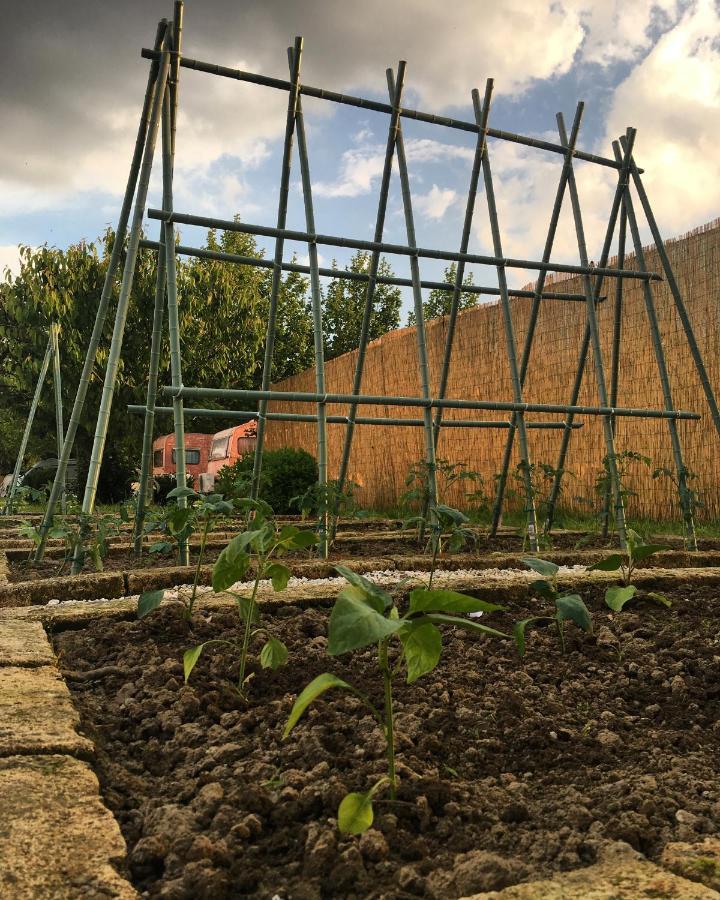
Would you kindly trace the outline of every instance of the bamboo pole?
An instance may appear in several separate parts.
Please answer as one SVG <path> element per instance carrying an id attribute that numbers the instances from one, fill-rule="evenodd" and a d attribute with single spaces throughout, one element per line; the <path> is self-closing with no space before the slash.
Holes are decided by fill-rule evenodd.
<path id="1" fill-rule="evenodd" d="M 61 368 L 59 344 L 59 323 L 52 321 L 50 331 L 50 339 L 52 344 L 53 378 L 57 443 L 57 459 L 60 460 L 64 441 L 64 431 L 63 412 Z M 66 484 L 64 477 L 62 486 L 61 501 L 61 514 L 66 515 Z"/>
<path id="2" fill-rule="evenodd" d="M 311 292 L 315 364 L 315 386 L 318 394 L 325 394 L 324 341 L 322 310 L 322 294 L 320 284 L 317 244 L 311 243 L 308 247 L 311 281 Z M 318 483 L 321 493 L 320 500 L 321 506 L 318 527 L 319 540 L 318 553 L 321 558 L 328 558 L 328 497 L 327 493 L 328 477 L 326 403 L 318 402 L 317 409 Z M 296 128 L 306 227 L 312 234 L 315 230 L 315 221 L 312 194 L 312 188 L 301 98 L 298 95 L 296 110 Z M 293 69 L 293 48 L 288 48 L 289 69 L 292 75 Z"/>
<path id="3" fill-rule="evenodd" d="M 352 396 L 360 395 L 369 335 L 380 256 L 380 250 L 378 246 L 382 240 L 387 208 L 387 201 L 400 118 L 401 103 L 405 72 L 405 62 L 400 60 L 395 85 L 395 93 L 391 105 L 392 109 L 387 136 L 374 233 L 374 243 L 368 271 L 368 282 L 358 344 L 358 351 L 352 387 Z M 344 440 L 337 482 L 339 495 L 343 490 L 347 477 L 354 433 L 354 423 L 357 411 L 356 405 L 352 399 L 348 415 L 348 423 Z M 336 523 L 337 515 L 332 519 Z"/>
<path id="4" fill-rule="evenodd" d="M 272 269 L 274 264 L 272 260 L 177 244 L 176 255 L 201 258 L 268 269 Z M 319 276 L 362 282 L 369 282 L 369 273 L 322 267 L 318 267 Z M 541 300 L 553 300 L 572 301 L 585 303 L 585 296 L 579 293 L 547 291 L 543 291 Z M 498 287 L 464 284 L 461 292 L 478 295 L 500 296 L 500 291 Z M 375 280 L 377 284 L 412 287 L 412 280 L 407 278 L 377 275 Z M 455 290 L 455 284 L 422 279 L 420 283 L 422 288 L 450 292 Z M 282 271 L 311 274 L 311 266 L 284 261 L 281 266 Z M 518 289 L 508 289 L 509 296 L 534 299 L 537 291 Z M 159 242 L 145 239 L 140 241 L 140 248 L 158 251 L 160 246 Z M 602 302 L 606 298 L 599 298 Z"/>
<path id="5" fill-rule="evenodd" d="M 115 282 L 115 276 L 124 246 L 127 227 L 150 123 L 150 115 L 157 86 L 159 62 L 155 60 L 151 64 L 129 173 L 110 258 L 91 336 L 87 350 L 55 478 L 52 486 L 43 520 L 40 529 L 40 540 L 34 556 L 35 561 L 42 561 L 48 532 L 52 525 L 57 501 L 64 491 L 67 468 L 72 452 L 77 431 L 80 424 L 92 372 L 95 362 Z M 160 48 L 165 38 L 168 25 L 166 20 L 162 20 L 158 26 L 155 43 L 155 48 Z"/>
<path id="6" fill-rule="evenodd" d="M 687 482 L 687 470 L 685 465 L 676 422 L 669 418 L 668 426 L 675 468 L 680 504 L 684 525 L 686 543 L 690 551 L 698 550 L 692 505 L 689 494 Z M 673 399 L 654 301 L 650 286 L 646 281 L 643 285 L 644 301 L 666 409 L 673 408 Z M 624 206 L 633 243 L 637 265 L 640 270 L 646 269 L 644 252 L 628 183 L 625 191 Z M 617 160 L 622 159 L 619 143 L 613 141 L 613 149 Z"/>
<path id="7" fill-rule="evenodd" d="M 4 514 L 11 514 L 14 497 L 17 490 L 19 477 L 26 451 L 29 438 L 42 391 L 43 384 L 47 374 L 52 354 L 52 338 L 49 338 L 38 377 L 33 397 L 18 451 L 10 485 L 4 508 Z"/>
<path id="8" fill-rule="evenodd" d="M 682 410 L 661 410 L 637 408 L 557 404 L 547 404 L 507 401 L 493 401 L 425 398 L 410 396 L 360 395 L 342 393 L 328 393 L 321 395 L 311 392 L 267 390 L 208 388 L 185 386 L 178 388 L 171 386 L 162 386 L 159 391 L 165 395 L 192 398 L 220 398 L 236 400 L 263 400 L 275 402 L 311 403 L 316 404 L 322 400 L 328 404 L 344 404 L 396 406 L 463 409 L 515 411 L 528 413 L 539 412 L 543 413 L 578 414 L 605 416 L 613 415 L 640 418 L 673 418 L 681 420 L 701 420 L 700 414 Z"/>
<path id="9" fill-rule="evenodd" d="M 175 223 L 190 225 L 282 239 L 381 253 L 476 264 L 584 275 L 604 275 L 639 280 L 663 280 L 659 273 L 640 273 L 634 270 L 619 270 L 615 268 L 582 266 L 553 262 L 543 263 L 533 260 L 474 254 L 426 248 L 411 248 L 406 245 L 384 242 L 380 239 L 372 241 L 284 228 L 257 225 L 231 220 L 175 212 L 171 214 L 151 207 L 148 212 L 149 219 L 171 220 Z"/>
<path id="10" fill-rule="evenodd" d="M 248 421 L 258 420 L 258 412 L 251 410 L 235 410 L 185 407 L 186 417 L 202 417 Z M 374 425 L 424 427 L 424 419 L 381 417 L 356 417 L 355 425 Z M 489 420 L 445 419 L 442 427 L 506 429 L 511 426 L 507 420 Z M 265 417 L 271 421 L 318 422 L 317 414 L 280 413 L 267 412 Z M 526 422 L 526 428 L 537 429 L 560 430 L 565 427 L 564 422 Z M 348 416 L 330 415 L 325 417 L 328 424 L 347 424 Z M 130 414 L 145 414 L 146 406 L 129 404 L 127 408 Z M 154 406 L 154 414 L 171 414 L 173 407 L 162 407 Z M 572 428 L 577 429 L 583 427 L 581 423 L 573 423 Z"/>
<path id="11" fill-rule="evenodd" d="M 262 391 L 268 391 L 271 381 L 272 361 L 275 338 L 278 297 L 281 284 L 281 269 L 284 246 L 284 236 L 280 233 L 285 229 L 292 157 L 293 136 L 295 129 L 297 105 L 300 94 L 300 72 L 303 41 L 301 37 L 296 37 L 293 51 L 292 88 L 289 94 L 283 152 L 277 219 L 276 239 L 266 342 L 262 378 Z M 267 400 L 260 400 L 256 445 L 251 487 L 251 497 L 256 500 L 259 493 L 267 407 Z"/>
<path id="12" fill-rule="evenodd" d="M 185 57 L 181 62 L 181 66 L 205 73 L 291 92 L 293 88 L 292 82 L 281 79 L 244 71 Z M 357 97 L 307 85 L 301 85 L 301 95 L 393 115 L 393 106 L 379 101 Z M 477 134 L 480 126 L 475 122 L 465 121 L 408 108 L 401 108 L 400 115 L 405 118 Z M 566 150 L 561 146 L 552 142 L 499 129 L 492 128 L 487 131 L 490 137 L 563 155 Z M 576 158 L 610 168 L 618 168 L 614 160 L 583 151 L 576 151 Z M 142 57 L 152 59 L 157 57 L 157 53 L 145 48 L 141 52 Z"/>
<path id="13" fill-rule="evenodd" d="M 568 179 L 570 162 L 574 153 L 585 104 L 579 103 L 577 107 L 568 147 L 555 197 L 542 258 L 542 262 L 548 262 L 551 255 Z M 499 477 L 496 487 L 496 496 L 493 509 L 490 532 L 492 536 L 496 535 L 500 522 L 517 422 L 514 416 L 506 440 Z M 540 310 L 541 296 L 544 289 L 546 273 L 541 271 L 536 286 L 536 291 L 530 313 L 520 367 L 520 385 L 524 388 L 538 316 Z"/>
<path id="14" fill-rule="evenodd" d="M 104 382 L 82 507 L 83 517 L 90 517 L 94 509 L 96 491 L 108 427 L 110 413 L 119 364 L 123 338 L 133 280 L 144 211 L 161 113 L 169 68 L 169 53 L 166 40 L 152 103 L 152 109 L 138 182 L 124 268 Z M 80 570 L 80 544 L 72 566 L 73 575 Z"/>
<path id="15" fill-rule="evenodd" d="M 601 345 L 592 283 L 589 276 L 584 275 L 583 282 L 587 298 L 587 322 L 590 334 L 599 400 L 601 405 L 607 407 L 608 401 Z M 615 502 L 616 525 L 621 548 L 626 546 L 625 520 L 624 505 L 614 445 L 614 437 L 611 419 L 608 415 L 603 417 L 603 429 L 607 455 L 607 464 Z M 578 192 L 571 160 L 568 183 L 577 239 L 579 256 L 584 267 L 589 265 L 586 243 Z M 558 113 L 557 118 L 559 135 L 562 143 L 567 146 L 568 140 L 562 113 Z"/>

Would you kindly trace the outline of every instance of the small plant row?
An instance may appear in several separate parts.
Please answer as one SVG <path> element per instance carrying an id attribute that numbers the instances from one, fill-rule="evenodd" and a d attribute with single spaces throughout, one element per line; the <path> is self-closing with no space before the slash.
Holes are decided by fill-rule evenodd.
<path id="1" fill-rule="evenodd" d="M 432 588 L 436 559 L 434 555 L 427 583 L 410 589 L 406 580 L 391 593 L 341 564 L 334 567 L 347 583 L 341 590 L 329 615 L 327 653 L 331 658 L 375 647 L 378 680 L 384 702 L 377 706 L 363 689 L 328 670 L 317 676 L 298 694 L 282 734 L 286 740 L 311 704 L 331 689 L 349 692 L 359 700 L 377 723 L 384 739 L 388 772 L 365 792 L 353 792 L 344 797 L 338 808 L 338 827 L 344 833 L 361 834 L 374 822 L 373 799 L 384 789 L 394 801 L 398 785 L 396 762 L 393 687 L 401 673 L 410 686 L 435 669 L 442 656 L 444 629 L 457 628 L 495 639 L 513 639 L 520 657 L 525 654 L 528 629 L 539 622 L 555 622 L 562 654 L 566 652 L 565 628 L 570 622 L 587 633 L 593 633 L 592 618 L 582 598 L 576 593 L 560 593 L 557 564 L 528 556 L 523 563 L 543 577 L 530 585 L 533 595 L 554 605 L 550 611 L 515 623 L 511 634 L 478 621 L 481 616 L 507 610 L 501 605 L 451 590 Z M 290 525 L 279 526 L 268 503 L 246 499 L 235 501 L 235 506 L 248 514 L 248 526 L 225 546 L 212 570 L 212 591 L 229 593 L 234 599 L 240 626 L 238 640 L 212 639 L 188 648 L 183 657 L 185 681 L 190 678 L 204 651 L 212 645 L 229 645 L 237 654 L 239 665 L 235 687 L 241 698 L 247 699 L 254 672 L 247 673 L 253 645 L 260 643 L 258 658 L 260 669 L 276 669 L 288 662 L 288 647 L 262 623 L 257 596 L 262 581 L 269 581 L 276 592 L 285 591 L 292 573 L 281 561 L 284 553 L 311 548 L 318 540 L 317 533 Z M 622 584 L 607 588 L 607 605 L 617 613 L 637 593 L 631 581 L 637 563 L 664 547 L 645 544 L 637 533 L 631 531 L 625 555 L 616 554 L 589 568 L 622 573 Z M 164 590 L 143 593 L 137 602 L 140 619 L 155 611 L 164 599 Z M 183 616 L 189 621 L 194 611 L 197 595 L 197 576 L 189 598 L 179 597 Z M 462 530 L 464 516 L 445 506 L 441 511 L 450 529 Z M 225 513 L 228 502 L 217 496 L 201 513 L 208 518 Z M 251 570 L 254 574 L 249 596 L 233 589 Z M 651 598 L 669 604 L 660 594 Z"/>

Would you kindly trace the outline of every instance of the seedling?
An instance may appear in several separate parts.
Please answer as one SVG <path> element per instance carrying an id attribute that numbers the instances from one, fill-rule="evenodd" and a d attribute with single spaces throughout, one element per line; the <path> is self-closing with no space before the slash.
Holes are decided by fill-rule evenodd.
<path id="1" fill-rule="evenodd" d="M 684 543 L 687 550 L 698 551 L 694 528 L 694 520 L 697 510 L 704 508 L 705 504 L 700 498 L 700 492 L 695 484 L 698 479 L 698 475 L 685 467 L 683 474 L 683 486 L 687 502 L 687 507 L 683 515 Z M 681 482 L 674 470 L 666 467 L 656 467 L 652 474 L 652 479 L 666 478 L 673 484 L 677 491 L 681 494 Z"/>
<path id="2" fill-rule="evenodd" d="M 631 583 L 634 572 L 638 564 L 658 552 L 669 549 L 666 545 L 645 543 L 640 535 L 632 529 L 627 529 L 626 534 L 627 547 L 624 554 L 615 553 L 588 567 L 588 571 L 620 571 L 623 584 L 610 586 L 605 592 L 605 602 L 608 607 L 615 612 L 620 612 L 623 608 L 637 593 L 637 587 Z M 662 594 L 655 592 L 647 592 L 647 597 L 667 607 L 671 606 L 671 601 Z"/>
<path id="3" fill-rule="evenodd" d="M 401 669 L 405 668 L 407 684 L 412 684 L 438 666 L 442 650 L 442 625 L 459 627 L 476 633 L 505 638 L 509 635 L 462 616 L 468 613 L 489 612 L 504 609 L 498 605 L 449 590 L 415 589 L 410 593 L 408 611 L 402 616 L 391 594 L 344 566 L 336 566 L 336 570 L 349 582 L 338 596 L 328 624 L 328 653 L 333 657 L 377 644 L 377 662 L 383 685 L 384 703 L 382 709 L 378 708 L 364 692 L 330 672 L 323 673 L 310 682 L 296 699 L 284 731 L 284 739 L 288 736 L 310 704 L 332 687 L 346 690 L 359 699 L 378 723 L 386 742 L 387 774 L 364 793 L 350 793 L 341 802 L 338 811 L 338 827 L 344 833 L 359 834 L 371 827 L 374 817 L 372 799 L 383 788 L 388 787 L 391 800 L 397 799 L 397 785 L 392 682 Z"/>
<path id="4" fill-rule="evenodd" d="M 406 518 L 404 525 L 412 524 L 418 527 L 418 542 L 423 544 L 427 527 L 432 528 L 436 523 L 430 520 L 430 466 L 426 460 L 420 460 L 411 466 L 405 480 L 407 490 L 400 496 L 400 506 L 406 509 L 419 506 L 422 514 Z M 439 495 L 444 496 L 449 488 L 458 482 L 477 486 L 474 492 L 466 493 L 466 498 L 476 503 L 486 503 L 480 474 L 469 469 L 465 463 L 452 463 L 443 459 L 435 459 L 434 470 Z"/>
<path id="5" fill-rule="evenodd" d="M 544 577 L 532 583 L 529 588 L 542 598 L 554 603 L 556 612 L 552 615 L 547 615 L 531 617 L 516 623 L 513 632 L 520 657 L 524 656 L 526 630 L 529 625 L 540 621 L 555 622 L 562 652 L 566 654 L 566 646 L 564 629 L 566 621 L 571 621 L 587 633 L 593 633 L 592 621 L 586 605 L 578 594 L 561 594 L 558 587 L 557 578 L 559 567 L 552 562 L 536 558 L 523 558 L 522 562 L 531 569 Z"/>
<path id="6" fill-rule="evenodd" d="M 208 535 L 212 523 L 219 518 L 233 513 L 234 507 L 232 502 L 224 500 L 221 494 L 201 496 L 189 488 L 177 488 L 168 494 L 169 498 L 182 496 L 197 498 L 197 502 L 191 507 L 184 509 L 174 506 L 166 520 L 177 521 L 181 526 L 181 534 L 191 535 L 199 523 L 202 527 L 199 550 L 190 597 L 186 599 L 178 590 L 178 598 L 182 604 L 184 618 L 189 621 L 193 614 L 199 582 L 201 568 L 205 553 Z M 139 597 L 137 610 L 139 618 L 143 618 L 158 607 L 164 598 L 165 590 L 145 592 Z M 173 516 L 174 511 L 179 509 L 185 515 Z"/>
<path id="7" fill-rule="evenodd" d="M 207 641 L 186 651 L 183 662 L 186 683 L 205 647 L 214 644 L 226 644 L 238 650 L 240 659 L 237 689 L 242 697 L 246 696 L 247 684 L 252 676 L 245 678 L 251 638 L 262 634 L 266 639 L 258 657 L 262 668 L 276 669 L 287 661 L 288 653 L 286 646 L 263 626 L 253 629 L 261 621 L 256 601 L 260 580 L 270 579 L 274 590 L 279 592 L 285 589 L 292 574 L 288 568 L 274 559 L 289 551 L 306 549 L 318 542 L 314 533 L 289 525 L 279 528 L 272 517 L 272 509 L 264 501 L 245 500 L 236 501 L 236 506 L 247 513 L 255 513 L 248 529 L 235 537 L 221 553 L 213 568 L 212 579 L 213 591 L 230 593 L 235 598 L 237 611 L 244 626 L 242 643 L 218 639 Z M 246 575 L 253 564 L 255 575 L 250 598 L 229 589 Z"/>

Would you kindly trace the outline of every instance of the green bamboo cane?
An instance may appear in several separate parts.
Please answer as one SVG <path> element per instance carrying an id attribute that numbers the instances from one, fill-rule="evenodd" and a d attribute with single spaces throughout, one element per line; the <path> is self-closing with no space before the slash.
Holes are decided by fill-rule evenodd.
<path id="1" fill-rule="evenodd" d="M 319 277 L 319 265 L 317 247 L 316 243 L 309 243 L 308 250 L 310 267 L 315 363 L 315 385 L 318 394 L 325 394 L 324 341 L 322 310 L 322 296 Z M 327 447 L 327 408 L 325 402 L 319 402 L 317 407 L 318 484 L 320 489 L 321 514 L 319 520 L 319 536 L 318 553 L 321 558 L 328 558 L 328 498 L 327 494 L 328 474 Z M 296 111 L 296 124 L 298 148 L 306 225 L 308 232 L 315 233 L 315 223 L 309 162 L 301 99 L 298 95 Z M 290 72 L 293 73 L 293 49 L 289 47 L 288 52 Z"/>
<path id="2" fill-rule="evenodd" d="M 616 524 L 621 548 L 626 546 L 626 536 L 625 513 L 614 443 L 614 437 L 611 416 L 607 414 L 602 420 L 608 467 L 615 503 Z M 589 327 L 599 401 L 602 406 L 609 406 L 601 345 L 594 298 L 593 286 L 589 276 L 583 276 L 583 284 L 587 297 L 587 322 Z M 579 256 L 583 266 L 589 265 L 586 243 L 578 192 L 571 160 L 568 184 L 577 238 Z M 562 113 L 558 113 L 557 117 L 558 129 L 561 141 L 565 146 L 568 142 Z"/>
<path id="3" fill-rule="evenodd" d="M 689 494 L 686 470 L 676 422 L 669 418 L 668 425 L 675 468 L 680 504 L 684 525 L 686 542 L 690 550 L 694 551 L 698 550 L 692 505 Z M 644 301 L 663 394 L 664 404 L 667 409 L 671 409 L 673 405 L 672 391 L 652 292 L 649 283 L 643 282 Z M 637 266 L 640 271 L 646 270 L 645 256 L 628 183 L 625 194 L 624 204 L 634 248 Z M 613 142 L 613 149 L 618 160 L 623 159 L 618 142 Z"/>
<path id="4" fill-rule="evenodd" d="M 427 468 L 427 513 L 432 524 L 431 537 L 431 552 L 437 554 L 440 536 L 440 526 L 437 516 L 437 490 L 435 445 L 432 410 L 429 406 L 423 409 L 426 464 Z M 425 332 L 423 306 L 418 258 L 411 255 L 410 260 L 413 285 L 413 299 L 416 323 L 415 329 L 421 391 L 423 398 L 431 398 L 431 389 Z M 408 171 L 402 129 L 399 124 L 397 131 L 396 148 L 408 246 L 413 249 L 416 245 L 416 237 Z M 386 71 L 389 96 L 391 101 L 396 97 L 396 87 L 392 69 Z"/>
<path id="5" fill-rule="evenodd" d="M 537 519 L 531 476 L 531 466 L 524 415 L 522 411 L 515 415 L 517 426 L 520 458 L 522 467 L 525 492 L 525 509 L 527 534 L 531 551 L 535 552 L 538 548 Z M 505 266 L 499 263 L 496 268 L 501 294 L 501 306 L 506 343 L 506 348 L 515 403 L 522 404 L 522 389 L 517 360 L 515 339 L 507 285 Z M 487 204 L 495 257 L 503 258 L 502 245 L 496 206 L 489 153 L 487 149 L 482 159 L 482 166 Z M 480 104 L 479 92 L 474 89 L 472 96 L 476 119 L 479 124 L 483 117 L 483 110 Z M 490 100 L 489 88 L 486 88 L 484 104 L 488 104 Z"/>
<path id="6" fill-rule="evenodd" d="M 285 229 L 290 181 L 293 136 L 295 130 L 303 40 L 296 36 L 293 52 L 293 66 L 291 77 L 293 87 L 289 94 L 285 131 L 277 219 L 277 230 Z M 271 387 L 272 364 L 276 330 L 277 307 L 281 281 L 281 270 L 284 245 L 284 237 L 278 235 L 276 239 L 267 332 L 262 377 L 262 388 L 265 392 Z M 256 500 L 259 493 L 265 433 L 267 401 L 260 401 L 255 454 L 251 485 L 251 497 Z"/>
<path id="7" fill-rule="evenodd" d="M 4 514 L 11 514 L 13 502 L 29 438 L 42 391 L 43 384 L 48 370 L 52 352 L 52 337 L 48 341 L 38 377 L 35 390 L 21 440 L 4 509 Z"/>
<path id="8" fill-rule="evenodd" d="M 154 60 L 150 68 L 134 150 L 122 205 L 115 234 L 115 238 L 101 295 L 76 394 L 55 477 L 40 530 L 40 540 L 34 557 L 37 562 L 43 558 L 48 532 L 52 525 L 57 502 L 64 491 L 67 467 L 71 456 L 77 431 L 81 421 L 87 393 L 115 283 L 115 277 L 123 249 L 132 202 L 135 192 L 149 125 L 149 117 L 155 93 L 159 66 Z M 158 26 L 155 43 L 155 48 L 160 48 L 167 32 L 167 22 L 163 19 Z"/>
<path id="9" fill-rule="evenodd" d="M 134 275 L 142 224 L 158 130 L 168 74 L 170 55 L 166 41 L 162 56 L 152 103 L 152 109 L 138 182 L 124 268 L 104 382 L 82 507 L 82 514 L 85 519 L 92 515 L 100 470 L 107 433 L 110 413 L 120 360 L 123 339 Z M 80 570 L 80 542 L 73 562 L 72 571 L 75 575 Z"/>
<path id="10" fill-rule="evenodd" d="M 64 433 L 61 372 L 59 341 L 59 323 L 52 321 L 50 335 L 52 346 L 53 370 L 53 382 L 56 420 L 57 450 L 57 459 L 60 460 L 64 441 Z M 61 498 L 61 509 L 64 516 L 66 513 L 66 493 L 64 480 Z"/>

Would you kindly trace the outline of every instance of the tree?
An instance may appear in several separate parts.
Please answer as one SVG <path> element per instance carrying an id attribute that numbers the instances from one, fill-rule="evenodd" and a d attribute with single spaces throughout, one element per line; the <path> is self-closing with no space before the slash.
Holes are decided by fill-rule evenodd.
<path id="1" fill-rule="evenodd" d="M 453 292 L 435 288 L 430 291 L 427 299 L 423 304 L 423 317 L 425 321 L 450 314 Z M 458 309 L 462 310 L 476 305 L 478 295 L 464 290 L 460 295 Z M 444 282 L 453 285 L 455 284 L 457 269 L 456 263 L 452 262 L 444 271 Z M 472 285 L 474 280 L 471 271 L 463 278 L 463 285 Z M 415 313 L 413 309 L 408 316 L 407 326 L 412 326 L 416 324 Z"/>
<path id="2" fill-rule="evenodd" d="M 367 290 L 368 282 L 334 278 L 327 287 L 324 302 L 325 357 L 331 359 L 355 349 L 359 346 L 359 341 Z M 372 340 L 398 327 L 400 323 L 401 292 L 399 288 L 389 285 L 377 284 L 374 294 L 373 311 L 370 322 L 369 340 Z M 357 273 L 367 273 L 370 265 L 370 254 L 359 251 L 352 257 L 348 270 Z M 387 260 L 381 258 L 378 269 L 378 275 L 392 277 L 393 271 Z M 333 269 L 338 265 L 333 261 Z"/>

